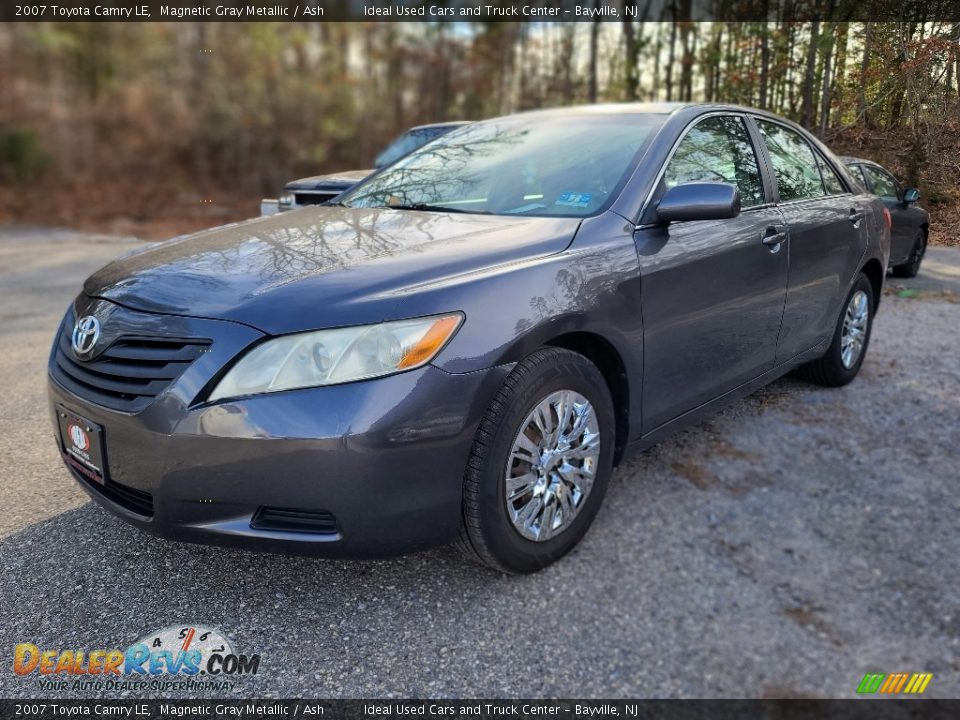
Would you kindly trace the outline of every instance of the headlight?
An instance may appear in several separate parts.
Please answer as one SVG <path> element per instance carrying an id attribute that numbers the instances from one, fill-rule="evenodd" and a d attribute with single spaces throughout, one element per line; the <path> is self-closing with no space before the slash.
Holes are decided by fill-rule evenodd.
<path id="1" fill-rule="evenodd" d="M 444 315 L 370 325 L 301 333 L 275 338 L 258 345 L 239 360 L 217 385 L 210 397 L 211 401 L 227 398 L 298 388 L 331 385 L 383 376 L 419 367 L 431 361 L 457 330 L 463 319 L 461 312 Z"/>
<path id="2" fill-rule="evenodd" d="M 289 193 L 284 193 L 279 197 L 278 202 L 279 207 L 284 208 L 291 208 L 295 202 L 295 198 L 293 194 Z"/>

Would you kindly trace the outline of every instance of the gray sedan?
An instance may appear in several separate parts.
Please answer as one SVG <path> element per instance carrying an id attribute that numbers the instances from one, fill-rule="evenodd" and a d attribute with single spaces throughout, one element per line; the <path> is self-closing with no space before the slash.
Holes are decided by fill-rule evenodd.
<path id="1" fill-rule="evenodd" d="M 890 265 L 893 272 L 897 277 L 912 278 L 918 274 L 926 251 L 930 221 L 929 213 L 918 204 L 920 193 L 918 189 L 904 187 L 891 172 L 878 164 L 868 160 L 852 157 L 842 157 L 853 177 L 872 193 L 880 197 L 891 216 L 891 250 Z"/>
<path id="2" fill-rule="evenodd" d="M 882 202 L 859 186 L 827 148 L 801 128 L 770 113 L 721 105 L 614 105 L 533 112 L 471 124 L 435 140 L 352 189 L 336 206 L 312 207 L 199 233 L 122 258 L 91 276 L 65 316 L 49 360 L 50 405 L 60 454 L 79 484 L 104 507 L 146 531 L 175 539 L 332 556 L 388 555 L 457 540 L 468 555 L 504 572 L 533 572 L 560 558 L 582 539 L 598 511 L 614 467 L 621 459 L 795 368 L 823 386 L 850 383 L 864 360 L 889 258 L 890 233 Z"/>

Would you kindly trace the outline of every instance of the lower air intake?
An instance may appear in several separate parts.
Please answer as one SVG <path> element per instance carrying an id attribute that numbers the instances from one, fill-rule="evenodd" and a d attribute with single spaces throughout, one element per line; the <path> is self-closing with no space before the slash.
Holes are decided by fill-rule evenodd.
<path id="1" fill-rule="evenodd" d="M 266 507 L 260 507 L 251 520 L 251 528 L 261 530 L 323 534 L 336 534 L 338 530 L 336 519 L 332 513 L 325 511 L 306 511 Z"/>

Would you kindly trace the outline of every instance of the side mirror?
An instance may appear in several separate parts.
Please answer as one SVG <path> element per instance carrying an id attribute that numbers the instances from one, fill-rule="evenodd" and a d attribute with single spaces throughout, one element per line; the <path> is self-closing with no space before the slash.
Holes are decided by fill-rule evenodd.
<path id="1" fill-rule="evenodd" d="M 911 203 L 916 202 L 920 199 L 920 193 L 918 189 L 914 188 L 908 188 L 904 191 L 903 198 L 903 202 L 907 204 Z"/>
<path id="2" fill-rule="evenodd" d="M 738 189 L 732 185 L 725 183 L 714 183 L 686 183 L 672 187 L 664 194 L 657 206 L 657 213 L 659 220 L 668 222 L 679 221 L 712 220 L 733 218 L 740 214 L 741 201 Z"/>

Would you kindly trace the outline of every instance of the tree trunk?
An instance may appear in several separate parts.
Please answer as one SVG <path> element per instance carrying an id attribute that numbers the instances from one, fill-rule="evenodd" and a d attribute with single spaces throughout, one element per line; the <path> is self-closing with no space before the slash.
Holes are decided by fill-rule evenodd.
<path id="1" fill-rule="evenodd" d="M 665 81 L 666 89 L 666 98 L 667 102 L 673 101 L 673 67 L 675 62 L 676 52 L 677 28 L 677 13 L 676 0 L 672 0 L 670 4 L 671 28 Z"/>
<path id="2" fill-rule="evenodd" d="M 863 120 L 867 127 L 872 127 L 872 121 L 870 112 L 867 103 L 867 91 L 872 44 L 873 24 L 868 21 L 865 25 L 865 31 L 858 89 L 858 114 Z"/>
<path id="3" fill-rule="evenodd" d="M 706 91 L 706 98 L 708 102 L 715 102 L 718 97 L 723 33 L 724 23 L 714 23 L 715 27 L 710 30 L 714 33 L 711 50 L 704 68 Z"/>
<path id="4" fill-rule="evenodd" d="M 692 22 L 684 21 L 680 27 L 682 52 L 680 85 L 678 99 L 689 103 L 692 99 L 692 79 L 694 60 L 694 51 L 696 39 L 693 34 L 694 26 Z M 681 0 L 685 5 L 684 9 L 689 17 L 689 0 Z"/>
<path id="5" fill-rule="evenodd" d="M 768 0 L 764 0 L 762 7 L 762 13 L 763 21 L 760 27 L 760 81 L 758 105 L 762 109 L 767 109 L 768 99 L 769 68 L 770 58 L 768 25 L 766 19 L 768 11 Z"/>
<path id="6" fill-rule="evenodd" d="M 960 52 L 958 52 L 958 46 L 960 46 L 960 22 L 956 22 L 952 24 L 951 35 L 951 47 L 947 63 L 947 73 L 945 87 L 945 94 L 946 105 L 948 108 L 951 101 L 951 93 L 954 77 L 956 77 L 957 83 L 957 99 L 960 100 Z"/>
<path id="7" fill-rule="evenodd" d="M 829 120 L 832 97 L 832 79 L 831 75 L 832 69 L 832 56 L 834 44 L 834 32 L 835 28 L 833 23 L 828 23 L 825 28 L 825 34 L 827 39 L 824 51 L 824 60 L 821 87 L 821 105 L 819 123 L 819 137 L 823 139 L 829 126 Z"/>
<path id="8" fill-rule="evenodd" d="M 589 54 L 588 99 L 590 103 L 596 103 L 598 98 L 598 69 L 597 65 L 598 61 L 598 44 L 600 24 L 598 15 L 593 21 L 591 28 Z M 594 0 L 593 7 L 597 11 L 600 6 L 600 0 Z"/>
<path id="9" fill-rule="evenodd" d="M 814 20 L 811 25 L 811 34 L 807 51 L 806 66 L 802 90 L 801 123 L 805 128 L 809 129 L 813 127 L 815 114 L 813 97 L 815 81 L 817 52 L 819 40 L 820 20 Z"/>
<path id="10" fill-rule="evenodd" d="M 893 67 L 894 79 L 894 86 L 893 99 L 890 106 L 889 127 L 894 128 L 899 126 L 903 116 L 904 105 L 907 88 L 907 79 L 902 71 L 908 59 L 907 43 L 912 39 L 913 31 L 913 23 L 896 23 L 896 32 L 897 52 Z"/>
<path id="11" fill-rule="evenodd" d="M 638 51 L 638 45 L 636 37 L 636 29 L 630 16 L 625 13 L 622 25 L 625 48 L 625 96 L 628 101 L 634 101 L 638 99 L 637 93 L 639 82 L 637 57 Z M 636 7 L 636 0 L 624 0 L 625 7 Z"/>

